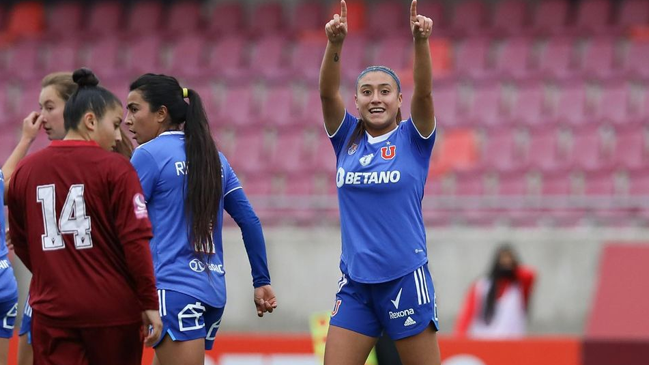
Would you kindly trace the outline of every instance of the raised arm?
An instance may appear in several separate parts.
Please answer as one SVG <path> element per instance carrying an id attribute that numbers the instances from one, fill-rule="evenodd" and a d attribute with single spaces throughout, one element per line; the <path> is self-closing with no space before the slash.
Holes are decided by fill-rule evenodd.
<path id="1" fill-rule="evenodd" d="M 340 4 L 341 8 L 340 14 L 335 14 L 333 18 L 326 24 L 325 29 L 328 40 L 320 71 L 319 80 L 319 88 L 326 131 L 331 135 L 336 132 L 343 120 L 345 113 L 345 107 L 344 102 L 339 90 L 341 74 L 341 68 L 340 64 L 343 41 L 347 34 L 347 9 L 345 1 L 341 0 Z"/>
<path id="2" fill-rule="evenodd" d="M 411 102 L 411 111 L 412 119 L 419 132 L 424 136 L 429 136 L 433 131 L 435 127 L 434 111 L 432 95 L 432 66 L 429 43 L 429 38 L 432 32 L 432 27 L 433 23 L 431 19 L 417 13 L 417 0 L 413 0 L 411 4 L 410 13 L 410 24 L 414 42 L 414 49 L 415 53 L 413 70 L 414 84 L 414 90 Z"/>
<path id="3" fill-rule="evenodd" d="M 21 139 L 8 158 L 2 167 L 2 169 L 4 176 L 4 198 L 6 202 L 9 183 L 12 174 L 19 162 L 26 154 L 37 135 L 39 129 L 42 123 L 42 118 L 38 112 L 31 112 L 23 121 Z"/>

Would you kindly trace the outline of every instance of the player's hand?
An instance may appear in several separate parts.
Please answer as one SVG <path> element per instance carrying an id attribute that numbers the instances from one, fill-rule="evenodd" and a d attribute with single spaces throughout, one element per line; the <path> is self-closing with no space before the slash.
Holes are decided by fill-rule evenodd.
<path id="1" fill-rule="evenodd" d="M 25 139 L 31 142 L 35 139 L 42 124 L 43 117 L 40 113 L 36 112 L 32 112 L 23 120 L 22 131 L 22 139 Z"/>
<path id="2" fill-rule="evenodd" d="M 326 34 L 328 39 L 331 43 L 342 43 L 344 39 L 347 34 L 347 8 L 345 0 L 341 0 L 340 4 L 341 6 L 340 14 L 334 14 L 333 19 L 328 22 L 325 27 Z"/>
<path id="3" fill-rule="evenodd" d="M 277 306 L 277 301 L 271 285 L 266 285 L 254 289 L 254 301 L 257 311 L 258 317 L 263 317 L 265 312 L 272 313 Z"/>
<path id="4" fill-rule="evenodd" d="M 8 250 L 13 251 L 13 245 L 11 242 L 9 231 L 9 228 L 7 228 L 5 234 L 5 239 L 6 245 L 8 249 Z"/>
<path id="5" fill-rule="evenodd" d="M 429 18 L 422 15 L 418 15 L 417 10 L 417 0 L 413 0 L 411 4 L 410 11 L 410 23 L 411 31 L 415 40 L 422 39 L 428 39 L 432 33 L 432 29 L 433 21 Z"/>
<path id="6" fill-rule="evenodd" d="M 144 337 L 144 342 L 145 346 L 150 347 L 152 346 L 159 340 L 162 333 L 162 323 L 159 314 L 158 310 L 147 310 L 142 312 L 143 323 L 142 330 Z"/>

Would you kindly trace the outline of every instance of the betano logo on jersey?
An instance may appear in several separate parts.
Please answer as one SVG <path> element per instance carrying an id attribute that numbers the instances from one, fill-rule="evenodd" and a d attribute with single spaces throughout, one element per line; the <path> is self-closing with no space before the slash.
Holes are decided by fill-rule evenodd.
<path id="1" fill-rule="evenodd" d="M 396 183 L 400 181 L 401 174 L 400 171 L 389 171 L 357 172 L 350 171 L 346 172 L 341 166 L 336 173 L 336 183 L 338 188 L 339 188 L 346 184 L 349 185 L 359 185 L 382 184 Z"/>

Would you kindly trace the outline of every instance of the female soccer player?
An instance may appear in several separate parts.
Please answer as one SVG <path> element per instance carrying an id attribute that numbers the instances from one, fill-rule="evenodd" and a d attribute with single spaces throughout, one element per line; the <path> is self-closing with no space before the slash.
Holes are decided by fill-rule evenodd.
<path id="1" fill-rule="evenodd" d="M 255 302 L 258 316 L 273 311 L 277 304 L 270 282 L 266 258 L 266 251 L 261 225 L 246 197 L 236 176 L 225 157 L 219 153 L 211 136 L 209 125 L 200 97 L 194 90 L 182 88 L 175 78 L 163 75 L 145 74 L 131 84 L 127 102 L 127 124 L 140 146 L 134 152 L 132 162 L 140 178 L 155 235 L 151 242 L 163 323 L 163 339 L 156 347 L 155 364 L 203 364 L 205 349 L 211 349 L 220 324 L 226 299 L 222 241 L 223 210 L 227 211 L 240 226 L 252 269 Z"/>
<path id="2" fill-rule="evenodd" d="M 326 131 L 333 145 L 337 160 L 337 184 L 341 218 L 342 250 L 340 267 L 342 274 L 326 342 L 325 365 L 363 365 L 379 334 L 385 331 L 395 342 L 404 365 L 432 365 L 441 363 L 436 334 L 438 328 L 434 289 L 428 266 L 425 230 L 421 209 L 421 203 L 435 137 L 435 124 L 432 95 L 432 71 L 428 38 L 432 30 L 432 20 L 416 13 L 416 0 L 411 2 L 410 25 L 414 41 L 414 91 L 411 102 L 411 117 L 403 122 L 399 113 L 402 99 L 399 77 L 391 70 L 382 66 L 369 67 L 360 74 L 357 81 L 355 98 L 359 119 L 347 112 L 339 90 L 343 42 L 347 34 L 347 4 L 341 0 L 341 11 L 325 27 L 328 41 L 320 72 L 320 92 Z"/>
<path id="3" fill-rule="evenodd" d="M 46 75 L 41 82 L 41 92 L 39 96 L 40 112 L 33 111 L 24 119 L 22 138 L 2 168 L 5 176 L 5 189 L 8 185 L 10 178 L 17 164 L 26 154 L 29 148 L 36 137 L 39 129 L 42 125 L 50 140 L 61 140 L 66 134 L 63 115 L 66 102 L 77 89 L 77 84 L 73 81 L 71 72 L 57 72 Z M 31 307 L 26 299 L 19 333 L 18 356 L 18 365 L 31 365 L 33 361 L 31 342 Z M 117 138 L 114 150 L 128 158 L 131 157 L 133 146 L 120 127 L 120 133 Z"/>
<path id="4" fill-rule="evenodd" d="M 141 360 L 143 335 L 145 344 L 150 345 L 159 339 L 161 329 L 151 256 L 147 246 L 152 234 L 137 175 L 128 161 L 112 152 L 122 119 L 123 109 L 118 99 L 106 89 L 97 86 L 98 81 L 90 70 L 81 69 L 74 72 L 73 78 L 79 87 L 66 103 L 64 111 L 65 137 L 63 141 L 55 141 L 47 148 L 24 159 L 13 174 L 8 195 L 11 239 L 17 254 L 33 274 L 30 295 L 32 311 L 32 331 L 35 363 L 62 364 L 139 364 Z"/>

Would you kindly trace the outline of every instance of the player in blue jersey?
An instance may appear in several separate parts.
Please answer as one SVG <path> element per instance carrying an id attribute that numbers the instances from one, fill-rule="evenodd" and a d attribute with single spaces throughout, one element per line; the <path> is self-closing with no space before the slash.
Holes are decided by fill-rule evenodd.
<path id="1" fill-rule="evenodd" d="M 233 170 L 226 159 L 216 148 L 200 97 L 194 90 L 182 88 L 175 78 L 163 75 L 145 74 L 131 84 L 127 102 L 127 124 L 140 146 L 135 150 L 132 159 L 141 181 L 155 237 L 150 241 L 161 305 L 164 338 L 156 347 L 155 364 L 203 364 L 206 349 L 211 349 L 221 318 L 226 301 L 222 239 L 223 210 L 227 211 L 240 227 L 252 269 L 255 302 L 258 316 L 271 311 L 278 305 L 270 283 L 264 239 L 260 222 L 248 201 Z"/>
<path id="2" fill-rule="evenodd" d="M 411 2 L 410 24 L 414 42 L 414 90 L 411 101 L 411 117 L 402 121 L 400 113 L 402 98 L 400 80 L 391 69 L 381 66 L 368 67 L 357 78 L 355 100 L 360 119 L 348 113 L 339 91 L 343 42 L 347 34 L 347 7 L 342 0 L 341 11 L 325 26 L 328 42 L 320 72 L 320 90 L 325 126 L 337 157 L 337 181 L 342 237 L 341 278 L 328 333 L 325 352 L 325 365 L 362 365 L 382 331 L 394 340 L 404 365 L 439 365 L 441 361 L 436 334 L 438 327 L 434 286 L 428 268 L 426 237 L 421 207 L 435 135 L 435 123 L 432 95 L 432 71 L 429 41 L 433 20 L 417 14 L 416 0 Z"/>

